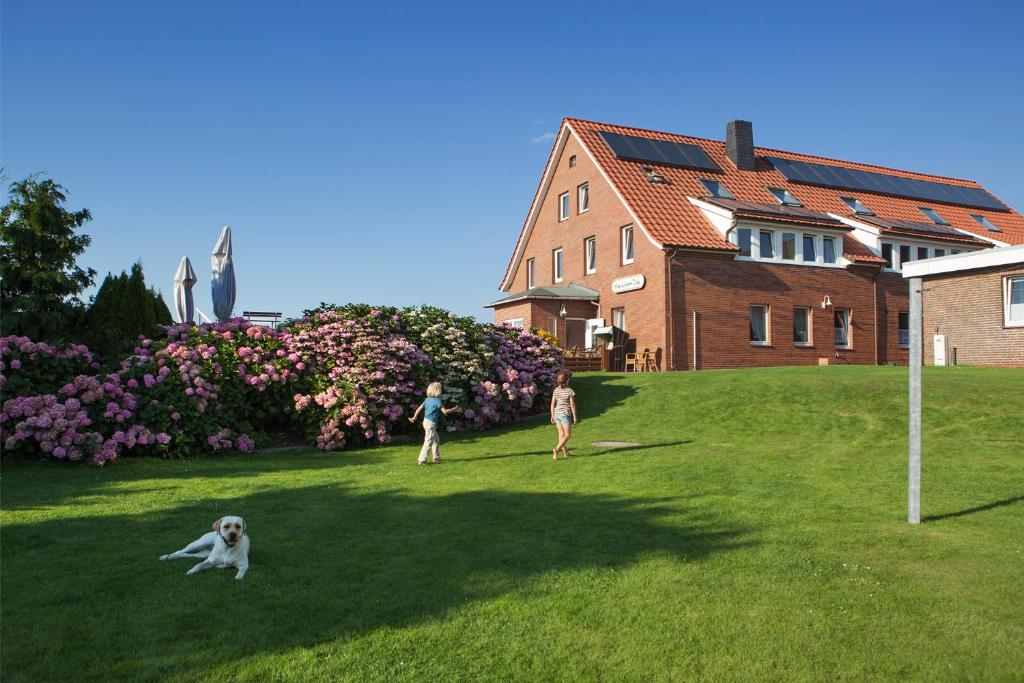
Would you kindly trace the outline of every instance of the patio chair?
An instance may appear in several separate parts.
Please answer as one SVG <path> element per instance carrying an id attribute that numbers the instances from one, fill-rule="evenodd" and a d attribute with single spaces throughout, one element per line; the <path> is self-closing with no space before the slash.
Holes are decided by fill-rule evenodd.
<path id="1" fill-rule="evenodd" d="M 631 365 L 633 369 L 633 372 L 638 372 L 639 368 L 637 354 L 635 353 L 626 353 L 625 356 L 624 371 L 628 372 Z"/>

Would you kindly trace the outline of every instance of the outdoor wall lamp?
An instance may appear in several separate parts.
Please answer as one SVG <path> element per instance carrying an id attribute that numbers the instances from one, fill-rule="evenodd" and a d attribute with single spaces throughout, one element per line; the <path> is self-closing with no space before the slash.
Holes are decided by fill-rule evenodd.
<path id="1" fill-rule="evenodd" d="M 829 296 L 825 295 L 821 303 L 821 309 L 825 309 L 832 306 L 832 303 Z"/>
<path id="2" fill-rule="evenodd" d="M 567 314 L 566 308 L 564 304 L 562 304 L 560 308 L 559 315 L 561 318 L 565 318 Z"/>

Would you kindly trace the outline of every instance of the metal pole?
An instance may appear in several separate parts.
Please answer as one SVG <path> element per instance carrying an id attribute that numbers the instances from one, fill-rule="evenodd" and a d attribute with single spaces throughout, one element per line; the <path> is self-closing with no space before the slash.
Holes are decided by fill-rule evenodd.
<path id="1" fill-rule="evenodd" d="M 908 468 L 908 523 L 919 524 L 921 520 L 920 509 L 921 477 L 921 420 L 922 392 L 921 386 L 923 345 L 922 338 L 922 278 L 909 278 L 909 309 L 910 324 L 909 357 L 909 401 Z"/>
<path id="2" fill-rule="evenodd" d="M 693 370 L 696 372 L 697 368 L 697 312 L 695 309 L 692 314 L 693 316 Z"/>

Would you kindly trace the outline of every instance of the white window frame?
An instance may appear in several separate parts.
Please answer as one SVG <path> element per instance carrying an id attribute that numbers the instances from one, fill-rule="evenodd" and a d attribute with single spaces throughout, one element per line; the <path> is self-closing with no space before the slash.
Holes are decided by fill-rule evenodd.
<path id="1" fill-rule="evenodd" d="M 562 247 L 560 247 L 553 250 L 552 255 L 552 263 L 553 283 L 559 283 L 563 281 L 564 271 L 564 251 Z"/>
<path id="2" fill-rule="evenodd" d="M 514 328 L 519 329 L 524 329 L 524 318 L 520 317 L 521 318 L 516 318 L 502 321 L 503 324 L 508 325 Z"/>
<path id="3" fill-rule="evenodd" d="M 755 223 L 738 225 L 730 232 L 729 239 L 731 243 L 739 247 L 739 235 L 741 230 L 749 230 L 751 238 L 750 255 L 737 254 L 734 258 L 738 260 L 774 263 L 786 265 L 813 266 L 831 268 L 844 268 L 843 253 L 843 236 L 832 234 L 814 232 L 799 228 L 787 229 L 774 226 L 766 227 Z M 795 234 L 795 259 L 782 259 L 782 234 Z M 773 257 L 762 256 L 762 232 L 771 233 Z M 804 260 L 804 236 L 813 239 L 815 258 L 811 261 Z M 832 263 L 825 260 L 825 239 L 832 239 L 835 250 L 835 259 Z"/>
<path id="4" fill-rule="evenodd" d="M 558 202 L 559 222 L 565 221 L 569 218 L 570 208 L 569 192 L 564 192 L 559 195 Z"/>
<path id="5" fill-rule="evenodd" d="M 589 185 L 587 181 L 577 186 L 577 202 L 578 214 L 586 213 L 589 209 Z"/>
<path id="6" fill-rule="evenodd" d="M 892 249 L 892 266 L 884 265 L 883 270 L 887 272 L 901 272 L 904 264 L 901 254 L 901 247 L 908 247 L 912 257 L 909 262 L 923 259 L 918 257 L 919 249 L 927 249 L 927 258 L 934 258 L 941 257 L 935 252 L 940 251 L 945 252 L 940 256 L 948 256 L 963 251 L 951 249 L 947 246 L 938 247 L 925 243 L 902 240 L 896 241 L 886 239 L 879 242 L 879 256 L 884 257 L 883 245 L 890 245 Z"/>
<path id="7" fill-rule="evenodd" d="M 611 308 L 611 314 L 612 324 L 624 331 L 626 330 L 626 316 L 625 307 L 620 307 Z M 616 318 L 621 316 L 621 326 L 616 322 Z"/>
<path id="8" fill-rule="evenodd" d="M 779 255 L 780 260 L 792 263 L 803 260 L 799 258 L 799 252 L 802 252 L 802 233 L 798 233 L 794 231 L 784 231 L 780 232 L 779 244 L 780 248 Z M 787 236 L 791 236 L 793 245 L 792 258 L 788 258 L 784 255 Z M 799 238 L 800 245 L 797 244 Z"/>
<path id="9" fill-rule="evenodd" d="M 761 341 L 750 339 L 751 346 L 770 346 L 772 337 L 771 314 L 771 306 L 767 304 L 751 304 L 748 309 L 748 338 L 754 309 L 763 309 L 764 313 L 765 331 L 765 339 Z"/>
<path id="10" fill-rule="evenodd" d="M 910 328 L 909 311 L 899 311 L 897 314 L 897 328 L 898 346 L 903 349 L 909 348 Z M 900 328 L 900 315 L 907 315 L 907 329 Z M 906 332 L 905 336 L 901 333 Z"/>
<path id="11" fill-rule="evenodd" d="M 1019 321 L 1015 321 L 1011 320 L 1011 304 L 1010 299 L 1012 288 L 1012 283 L 1016 281 L 1024 282 L 1024 275 L 1011 275 L 1003 278 L 1004 284 L 1004 327 L 1024 327 L 1024 318 Z"/>
<path id="12" fill-rule="evenodd" d="M 530 289 L 536 286 L 535 275 L 535 258 L 529 258 L 526 263 L 527 289 Z"/>
<path id="13" fill-rule="evenodd" d="M 835 348 L 845 350 L 852 350 L 853 346 L 852 309 L 846 308 L 835 308 L 833 311 L 833 340 Z M 835 342 L 835 315 L 841 312 L 845 312 L 846 330 L 846 344 L 839 344 Z"/>
<path id="14" fill-rule="evenodd" d="M 585 274 L 589 275 L 597 272 L 596 263 L 596 236 L 592 236 L 584 239 L 584 256 Z"/>
<path id="15" fill-rule="evenodd" d="M 813 308 L 809 306 L 796 306 L 793 308 L 794 326 L 794 336 L 793 345 L 799 347 L 813 347 Z M 795 326 L 796 312 L 800 310 L 806 311 L 807 342 L 800 342 L 795 339 Z"/>
<path id="16" fill-rule="evenodd" d="M 622 226 L 620 230 L 621 240 L 620 238 L 621 258 L 622 265 L 632 264 L 635 260 L 635 231 L 632 225 Z M 627 256 L 628 251 L 634 252 L 632 256 Z M 628 242 L 629 250 L 627 248 L 627 234 L 629 239 Z"/>

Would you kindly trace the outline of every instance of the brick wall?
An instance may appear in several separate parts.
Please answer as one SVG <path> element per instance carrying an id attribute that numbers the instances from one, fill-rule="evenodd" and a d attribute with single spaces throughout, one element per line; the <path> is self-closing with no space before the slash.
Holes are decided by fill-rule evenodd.
<path id="1" fill-rule="evenodd" d="M 1024 328 L 1016 327 L 1010 328 L 1004 327 L 1004 302 L 1003 277 L 1010 275 L 1024 275 L 1024 265 L 992 268 L 965 273 L 950 273 L 931 276 L 923 280 L 923 318 L 924 356 L 926 364 L 934 364 L 933 334 L 947 334 L 948 360 L 952 361 L 952 350 L 955 346 L 957 364 L 972 365 L 1024 365 Z"/>
<path id="2" fill-rule="evenodd" d="M 666 345 L 666 264 L 663 252 L 651 243 L 638 227 L 634 227 L 634 263 L 622 266 L 621 227 L 632 224 L 632 218 L 575 137 L 570 136 L 560 156 L 555 159 L 556 169 L 549 189 L 541 204 L 539 216 L 518 268 L 513 276 L 510 294 L 527 289 L 526 260 L 535 258 L 535 286 L 554 285 L 552 253 L 555 248 L 563 248 L 563 280 L 559 286 L 575 283 L 600 291 L 600 308 L 587 303 L 591 311 L 586 317 L 601 317 L 610 325 L 612 308 L 625 307 L 626 328 L 637 347 L 661 351 Z M 526 326 L 546 327 L 550 311 L 548 305 L 539 302 L 523 309 Z M 646 280 L 644 289 L 617 294 L 611 291 L 612 281 L 617 278 L 643 274 Z M 584 260 L 584 240 L 591 236 L 597 237 L 597 273 L 586 275 Z M 577 187 L 587 181 L 589 189 L 589 211 L 578 214 Z M 570 193 L 570 217 L 563 222 L 558 219 L 558 196 L 564 192 Z M 499 321 L 521 316 L 509 314 L 510 307 L 497 307 L 494 318 Z M 576 155 L 575 167 L 569 167 L 569 158 Z"/>
<path id="3" fill-rule="evenodd" d="M 877 269 L 857 266 L 840 269 L 734 261 L 730 257 L 679 251 L 672 260 L 673 368 L 682 370 L 692 368 L 694 335 L 693 312 L 697 311 L 697 368 L 701 369 L 780 365 L 819 364 L 819 358 L 828 358 L 830 363 L 874 364 L 875 360 L 874 279 Z M 879 278 L 879 319 L 886 328 L 879 336 L 878 362 L 906 362 L 906 352 L 894 347 L 896 338 L 897 310 L 906 310 L 906 288 L 901 299 L 899 281 Z M 770 309 L 770 346 L 752 345 L 749 338 L 749 307 L 756 304 L 768 305 Z M 793 343 L 793 309 L 798 306 L 811 307 L 812 344 L 805 347 Z M 835 347 L 833 311 L 837 308 L 851 309 L 852 315 L 852 349 Z M 833 308 L 821 309 L 821 303 L 825 295 L 829 296 Z"/>

